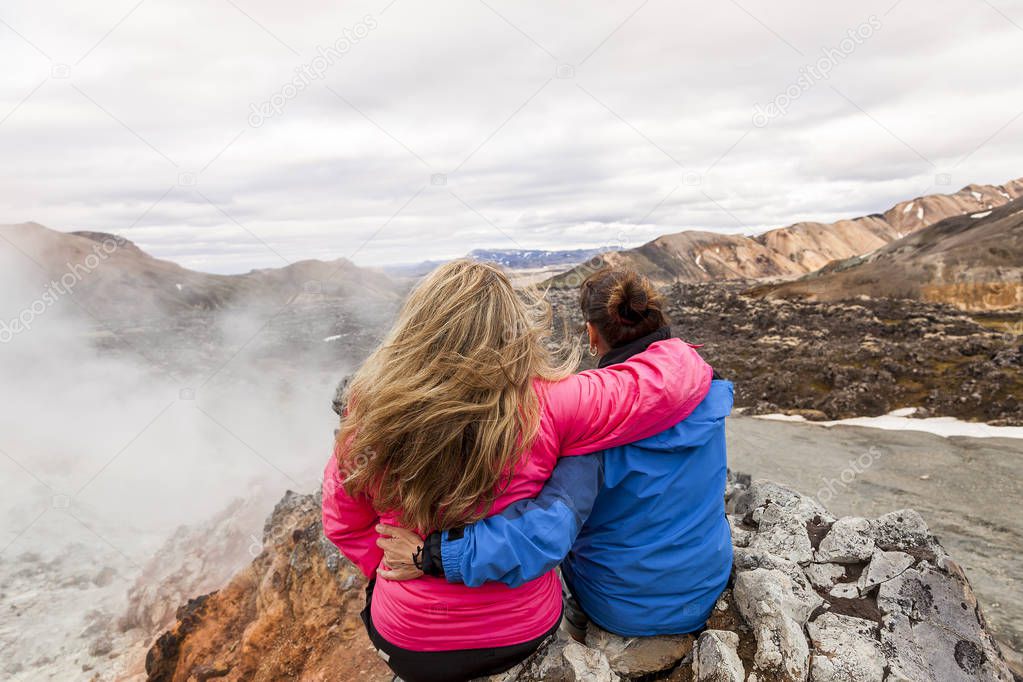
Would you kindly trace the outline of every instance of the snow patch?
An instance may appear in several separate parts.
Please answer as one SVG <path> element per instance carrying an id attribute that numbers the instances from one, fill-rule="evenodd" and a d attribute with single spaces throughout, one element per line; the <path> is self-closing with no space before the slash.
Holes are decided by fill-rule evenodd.
<path id="1" fill-rule="evenodd" d="M 702 265 L 702 253 L 698 254 L 695 259 L 695 263 L 702 271 L 707 272 L 706 268 Z"/>
<path id="2" fill-rule="evenodd" d="M 971 214 L 971 218 L 975 219 L 979 219 L 984 218 L 988 216 L 994 211 L 991 210 L 980 212 L 980 213 Z"/>
<path id="3" fill-rule="evenodd" d="M 183 287 L 181 283 L 176 283 L 175 285 L 178 291 L 182 291 L 183 289 Z"/>
<path id="4" fill-rule="evenodd" d="M 922 221 L 924 214 L 924 209 L 922 206 L 917 209 L 917 218 Z"/>
<path id="5" fill-rule="evenodd" d="M 975 191 L 971 191 L 970 193 L 976 201 L 981 201 L 982 197 L 981 193 Z"/>
<path id="6" fill-rule="evenodd" d="M 909 212 L 913 208 L 914 202 L 909 202 L 905 207 L 903 211 L 903 215 Z"/>
<path id="7" fill-rule="evenodd" d="M 959 436 L 977 438 L 987 438 L 994 437 L 1023 439 L 1023 427 L 994 426 L 984 423 L 968 422 L 952 417 L 940 417 L 919 419 L 908 416 L 916 412 L 916 408 L 903 408 L 879 417 L 860 417 L 829 421 L 809 421 L 799 415 L 772 414 L 756 416 L 761 419 L 791 422 L 803 422 L 817 426 L 830 427 L 838 425 L 847 425 L 888 430 L 922 431 L 943 437 Z"/>
<path id="8" fill-rule="evenodd" d="M 334 335 L 326 337 L 322 340 L 325 342 L 332 342 L 338 340 L 343 336 L 339 334 L 340 335 Z"/>

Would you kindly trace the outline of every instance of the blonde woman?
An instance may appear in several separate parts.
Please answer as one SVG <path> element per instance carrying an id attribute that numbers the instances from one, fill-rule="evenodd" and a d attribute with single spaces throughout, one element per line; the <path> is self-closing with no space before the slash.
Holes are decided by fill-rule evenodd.
<path id="1" fill-rule="evenodd" d="M 371 640 L 397 675 L 407 682 L 466 679 L 501 672 L 528 657 L 558 626 L 562 609 L 561 585 L 553 570 L 514 588 L 493 581 L 475 589 L 429 576 L 408 582 L 374 580 L 384 552 L 377 546 L 377 523 L 400 525 L 424 535 L 436 529 L 457 527 L 498 513 L 513 502 L 538 495 L 560 457 L 587 454 L 649 437 L 682 420 L 704 399 L 710 387 L 713 370 L 683 341 L 667 338 L 617 365 L 572 375 L 577 356 L 557 363 L 547 345 L 550 335 L 550 307 L 539 301 L 527 302 L 497 266 L 460 259 L 436 269 L 410 294 L 391 332 L 355 375 L 347 390 L 347 409 L 323 483 L 323 522 L 325 534 L 370 580 L 363 617 Z"/>

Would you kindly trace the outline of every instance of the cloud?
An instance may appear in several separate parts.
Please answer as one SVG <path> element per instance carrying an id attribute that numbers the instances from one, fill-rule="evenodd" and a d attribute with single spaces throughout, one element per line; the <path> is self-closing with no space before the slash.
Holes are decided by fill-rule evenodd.
<path id="1" fill-rule="evenodd" d="M 13 66 L 0 79 L 0 147 L 13 170 L 0 190 L 0 223 L 34 220 L 59 229 L 94 229 L 124 233 L 158 256 L 210 271 L 235 272 L 306 258 L 351 257 L 362 265 L 450 256 L 478 247 L 558 247 L 602 245 L 625 239 L 630 245 L 681 228 L 752 232 L 804 219 L 829 219 L 886 209 L 894 201 L 932 190 L 937 173 L 950 173 L 954 189 L 970 182 L 1001 182 L 1020 174 L 1022 106 L 1007 84 L 1015 59 L 1023 55 L 1022 15 L 1008 19 L 982 3 L 970 8 L 902 0 L 808 10 L 804 3 L 743 0 L 710 5 L 464 1 L 427 6 L 402 0 L 325 5 L 304 0 L 283 4 L 266 0 L 100 3 L 48 12 L 25 0 L 4 6 L 0 57 Z M 848 47 L 848 34 L 868 22 L 877 26 L 763 128 L 753 126 L 754 107 L 775 101 L 830 50 Z M 276 101 L 274 114 L 253 127 L 252 110 Z"/>

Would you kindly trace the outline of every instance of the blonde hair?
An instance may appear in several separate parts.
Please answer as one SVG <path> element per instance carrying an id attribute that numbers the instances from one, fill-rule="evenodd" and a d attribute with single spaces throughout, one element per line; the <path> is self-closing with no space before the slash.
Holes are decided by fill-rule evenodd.
<path id="1" fill-rule="evenodd" d="M 344 397 L 348 410 L 337 436 L 343 456 L 338 459 L 346 490 L 352 495 L 367 495 L 379 511 L 399 510 L 402 524 L 423 531 L 454 526 L 485 517 L 496 496 L 501 476 L 509 476 L 533 442 L 539 429 L 539 401 L 532 384 L 535 379 L 558 380 L 570 374 L 578 363 L 578 346 L 573 346 L 559 363 L 551 340 L 551 306 L 535 291 L 518 292 L 498 266 L 462 259 L 438 267 L 412 291 L 387 337 L 354 376 Z"/>

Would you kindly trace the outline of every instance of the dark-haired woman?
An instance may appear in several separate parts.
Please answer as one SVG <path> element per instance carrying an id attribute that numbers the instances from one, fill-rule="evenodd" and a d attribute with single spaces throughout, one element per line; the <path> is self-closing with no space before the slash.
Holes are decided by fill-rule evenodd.
<path id="1" fill-rule="evenodd" d="M 404 580 L 426 573 L 473 586 L 496 580 L 514 588 L 561 564 L 564 579 L 582 612 L 566 609 L 566 625 L 578 636 L 588 617 L 604 629 L 627 637 L 686 633 L 701 629 L 726 585 L 732 565 L 732 545 L 723 500 L 726 472 L 725 419 L 732 407 L 733 384 L 715 378 L 706 397 L 687 418 L 656 435 L 593 455 L 561 460 L 538 497 L 516 502 L 499 514 L 460 528 L 431 534 L 424 540 L 403 530 L 382 526 L 380 543 L 391 571 L 381 573 L 384 578 Z M 647 281 L 632 271 L 605 268 L 582 284 L 580 302 L 589 335 L 591 354 L 598 355 L 601 368 L 623 362 L 654 343 L 672 337 L 660 298 Z M 410 565 L 409 558 L 419 551 L 421 569 Z"/>

